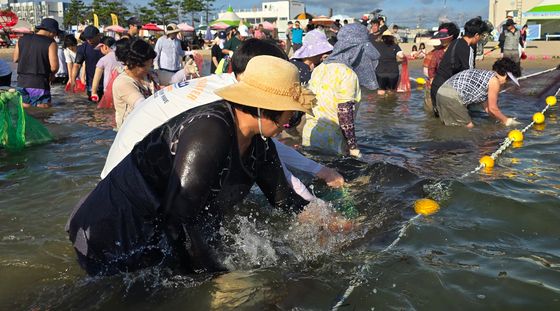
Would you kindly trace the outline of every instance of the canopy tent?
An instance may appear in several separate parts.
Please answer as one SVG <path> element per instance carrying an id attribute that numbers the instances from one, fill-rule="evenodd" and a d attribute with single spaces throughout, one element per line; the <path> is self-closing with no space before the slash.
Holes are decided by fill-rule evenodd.
<path id="1" fill-rule="evenodd" d="M 180 30 L 186 32 L 194 32 L 195 30 L 195 28 L 194 27 L 189 25 L 186 23 L 181 23 L 177 25 Z"/>
<path id="2" fill-rule="evenodd" d="M 545 0 L 538 5 L 529 10 L 522 15 L 529 20 L 541 20 L 560 19 L 560 4 L 558 0 Z"/>
<path id="3" fill-rule="evenodd" d="M 163 32 L 164 30 L 157 26 L 157 25 L 153 23 L 149 23 L 142 26 L 142 30 L 153 31 L 158 31 Z"/>
<path id="4" fill-rule="evenodd" d="M 326 16 L 317 16 L 317 17 L 312 19 L 312 24 L 317 25 L 322 25 L 329 26 L 334 24 L 334 20 L 333 20 Z"/>
<path id="5" fill-rule="evenodd" d="M 218 23 L 224 23 L 229 25 L 227 26 L 239 26 L 241 19 L 233 10 L 234 9 L 230 6 L 229 6 L 226 12 L 221 14 L 220 15 L 218 19 L 210 23 L 211 27 L 212 26 Z"/>
<path id="6" fill-rule="evenodd" d="M 560 4 L 558 0 L 545 0 L 538 5 L 523 13 L 523 17 L 527 19 L 527 23 L 531 25 L 528 27 L 540 25 L 540 29 L 541 39 L 558 38 L 560 35 Z"/>
<path id="7" fill-rule="evenodd" d="M 304 12 L 299 14 L 294 17 L 295 20 L 304 20 L 313 19 L 314 17 L 314 16 L 304 11 Z"/>
<path id="8" fill-rule="evenodd" d="M 218 22 L 216 23 L 211 23 L 211 29 L 218 30 L 223 30 L 229 27 L 230 27 L 230 25 L 223 22 Z"/>
<path id="9" fill-rule="evenodd" d="M 112 25 L 107 27 L 106 28 L 105 26 L 104 31 L 109 31 L 119 33 L 123 33 L 127 30 L 121 26 L 117 25 Z"/>

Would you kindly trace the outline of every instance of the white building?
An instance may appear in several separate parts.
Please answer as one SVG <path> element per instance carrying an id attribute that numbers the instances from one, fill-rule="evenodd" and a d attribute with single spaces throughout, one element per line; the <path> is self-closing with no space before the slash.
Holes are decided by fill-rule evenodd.
<path id="1" fill-rule="evenodd" d="M 283 36 L 287 27 L 287 22 L 299 14 L 305 12 L 305 6 L 303 2 L 294 0 L 288 1 L 262 2 L 260 9 L 256 7 L 249 9 L 234 10 L 235 13 L 242 19 L 252 24 L 257 24 L 266 21 L 273 23 L 276 22 L 279 34 L 282 34 L 281 37 Z M 219 18 L 221 18 L 226 11 L 219 13 Z"/>
<path id="2" fill-rule="evenodd" d="M 489 0 L 489 15 L 488 19 L 493 23 L 494 27 L 496 27 L 505 20 L 508 13 L 512 13 L 514 17 L 515 22 L 521 25 L 525 24 L 527 21 L 526 17 L 523 16 L 523 13 L 540 4 L 544 0 Z"/>
<path id="3" fill-rule="evenodd" d="M 64 17 L 64 12 L 68 9 L 70 4 L 68 2 L 58 1 L 30 1 L 26 2 L 21 2 L 9 3 L 8 5 L 17 16 L 21 20 L 27 21 L 33 25 L 38 25 L 44 17 L 54 18 L 62 25 Z"/>

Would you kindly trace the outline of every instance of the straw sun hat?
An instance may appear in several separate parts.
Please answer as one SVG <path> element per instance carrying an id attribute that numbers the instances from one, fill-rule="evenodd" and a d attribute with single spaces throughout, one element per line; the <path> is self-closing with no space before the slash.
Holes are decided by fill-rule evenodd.
<path id="1" fill-rule="evenodd" d="M 215 94 L 227 100 L 241 105 L 277 111 L 301 111 L 312 115 L 312 108 L 315 103 L 315 97 L 312 92 L 301 86 L 299 79 L 299 73 L 297 67 L 289 62 L 277 57 L 265 55 L 260 55 L 252 58 L 248 63 L 246 69 L 240 78 L 240 82 L 217 90 L 216 89 Z"/>

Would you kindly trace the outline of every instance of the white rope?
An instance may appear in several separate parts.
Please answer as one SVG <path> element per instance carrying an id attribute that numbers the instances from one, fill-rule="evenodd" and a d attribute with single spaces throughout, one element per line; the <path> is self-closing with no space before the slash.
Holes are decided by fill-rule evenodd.
<path id="1" fill-rule="evenodd" d="M 365 272 L 369 263 L 368 259 L 361 267 L 355 278 L 350 281 L 350 284 L 343 294 L 331 310 L 336 311 L 341 307 L 352 293 L 354 289 L 362 284 L 365 276 Z M 397 238 L 389 245 L 380 252 L 382 253 L 387 252 L 397 245 L 413 222 L 422 215 L 418 214 L 407 221 L 399 231 Z M 491 156 L 493 160 L 497 159 L 514 141 L 506 137 L 499 147 Z M 484 166 L 483 164 L 479 164 L 476 168 L 471 171 L 464 174 L 457 179 L 460 180 L 465 178 L 480 171 Z M 526 78 L 554 70 L 557 68 L 553 68 L 539 73 L 523 77 L 521 78 Z M 533 121 L 520 132 L 525 133 L 529 128 L 533 126 L 535 122 Z M 439 181 L 430 187 L 441 187 L 442 181 Z M 551 107 L 547 105 L 541 112 L 543 114 Z M 554 96 L 558 96 L 560 89 L 558 89 Z"/>

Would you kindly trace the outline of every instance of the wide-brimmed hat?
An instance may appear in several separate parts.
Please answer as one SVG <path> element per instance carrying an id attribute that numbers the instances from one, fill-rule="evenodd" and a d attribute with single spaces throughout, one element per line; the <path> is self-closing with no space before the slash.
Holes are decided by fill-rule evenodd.
<path id="1" fill-rule="evenodd" d="M 382 34 L 382 36 L 390 36 L 394 37 L 395 36 L 394 33 L 393 33 L 389 30 L 385 30 Z"/>
<path id="2" fill-rule="evenodd" d="M 215 94 L 231 102 L 246 106 L 260 108 L 277 111 L 301 111 L 310 114 L 315 103 L 315 95 L 300 84 L 298 68 L 291 63 L 280 58 L 266 55 L 260 55 L 252 58 L 248 63 L 246 69 L 240 78 L 240 82 L 217 90 L 216 89 Z"/>
<path id="3" fill-rule="evenodd" d="M 166 35 L 180 32 L 181 31 L 175 23 L 171 23 L 166 26 Z"/>
<path id="4" fill-rule="evenodd" d="M 312 30 L 306 34 L 303 38 L 303 45 L 293 54 L 292 58 L 301 59 L 323 54 L 333 51 L 333 46 L 329 43 L 325 33 L 319 30 Z"/>
<path id="5" fill-rule="evenodd" d="M 34 28 L 37 30 L 45 30 L 52 33 L 59 34 L 63 32 L 59 29 L 59 22 L 52 18 L 44 18 L 39 25 Z"/>

